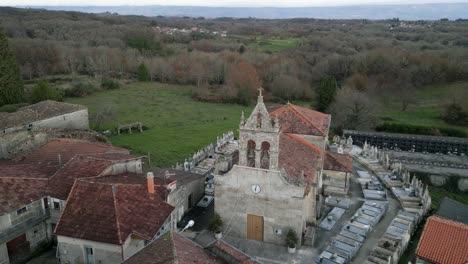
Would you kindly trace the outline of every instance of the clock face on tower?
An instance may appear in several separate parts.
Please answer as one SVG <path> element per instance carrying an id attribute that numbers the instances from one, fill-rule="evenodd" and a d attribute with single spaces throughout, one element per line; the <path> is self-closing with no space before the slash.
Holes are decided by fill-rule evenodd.
<path id="1" fill-rule="evenodd" d="M 252 192 L 257 194 L 261 192 L 261 189 L 259 185 L 257 184 L 255 184 L 251 186 L 251 190 Z"/>

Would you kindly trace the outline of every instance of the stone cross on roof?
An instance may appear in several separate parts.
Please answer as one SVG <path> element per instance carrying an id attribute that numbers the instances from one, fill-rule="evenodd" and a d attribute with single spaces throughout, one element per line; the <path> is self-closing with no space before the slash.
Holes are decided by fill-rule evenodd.
<path id="1" fill-rule="evenodd" d="M 258 87 L 259 95 L 260 96 L 262 96 L 262 91 L 264 90 L 261 86 L 259 89 Z"/>

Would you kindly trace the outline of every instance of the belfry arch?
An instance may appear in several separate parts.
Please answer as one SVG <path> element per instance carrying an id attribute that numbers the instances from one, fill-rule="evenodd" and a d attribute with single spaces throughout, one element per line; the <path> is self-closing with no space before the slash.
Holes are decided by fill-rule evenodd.
<path id="1" fill-rule="evenodd" d="M 271 147 L 269 142 L 264 141 L 264 142 L 261 143 L 260 162 L 260 168 L 265 169 L 270 169 L 270 147 Z"/>

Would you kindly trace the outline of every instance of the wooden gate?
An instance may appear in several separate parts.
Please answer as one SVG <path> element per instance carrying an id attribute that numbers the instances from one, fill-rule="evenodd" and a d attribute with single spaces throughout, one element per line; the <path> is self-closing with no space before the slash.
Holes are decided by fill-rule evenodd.
<path id="1" fill-rule="evenodd" d="M 254 240 L 263 241 L 264 224 L 263 217 L 264 216 L 250 215 L 251 214 L 247 215 L 247 238 L 250 239 Z"/>

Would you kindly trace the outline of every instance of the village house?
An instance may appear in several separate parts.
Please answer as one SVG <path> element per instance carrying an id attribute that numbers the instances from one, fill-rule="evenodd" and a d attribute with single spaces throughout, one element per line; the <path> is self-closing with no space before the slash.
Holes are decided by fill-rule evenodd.
<path id="1" fill-rule="evenodd" d="M 439 208 L 435 214 L 427 219 L 425 226 L 416 251 L 417 264 L 422 264 L 436 263 L 451 264 L 463 264 L 468 263 L 468 206 L 464 204 L 445 197 L 440 204 Z"/>
<path id="2" fill-rule="evenodd" d="M 169 231 L 149 244 L 131 257 L 124 261 L 123 264 L 152 264 L 156 263 L 175 264 L 197 263 L 212 264 L 259 264 L 252 257 L 240 251 L 229 244 L 221 240 L 217 240 L 205 248 L 203 248 L 181 234 L 175 231 Z"/>
<path id="3" fill-rule="evenodd" d="M 464 264 L 468 262 L 468 225 L 461 222 L 457 222 L 434 215 L 427 219 L 426 223 L 417 248 L 416 251 L 416 264 L 436 264 L 440 263 L 447 264 Z"/>
<path id="4" fill-rule="evenodd" d="M 92 178 L 81 179 L 76 181 L 71 192 L 64 210 L 60 218 L 55 231 L 58 243 L 57 255 L 61 263 L 85 263 L 89 264 L 98 263 L 120 263 L 137 252 L 150 242 L 158 237 L 166 231 L 171 229 L 173 207 L 164 201 L 164 189 L 156 190 L 152 176 L 150 175 L 147 185 L 115 183 L 111 180 L 106 182 L 101 179 L 95 182 Z"/>
<path id="5" fill-rule="evenodd" d="M 52 135 L 58 131 L 64 133 L 73 131 L 74 132 L 82 131 L 83 133 L 96 134 L 89 131 L 88 111 L 86 107 L 79 105 L 47 100 L 28 106 L 19 109 L 12 113 L 0 112 L 0 159 L 8 159 L 13 157 L 19 153 L 29 151 L 40 145 L 45 143 Z"/>
<path id="6" fill-rule="evenodd" d="M 344 173 L 346 178 L 350 170 L 350 158 L 340 155 L 332 155 L 328 159 L 326 150 L 331 117 L 330 115 L 290 104 L 281 107 L 269 113 L 263 102 L 263 97 L 260 91 L 257 104 L 249 118 L 245 121 L 242 113 L 240 122 L 238 147 L 239 151 L 239 164 L 234 165 L 227 173 L 215 175 L 215 209 L 229 226 L 226 230 L 228 235 L 262 241 L 270 243 L 284 245 L 285 236 L 290 228 L 298 234 L 300 243 L 312 243 L 310 233 L 312 229 L 307 227 L 316 223 L 319 216 L 322 202 L 322 175 L 325 168 L 331 173 Z"/>
<path id="7" fill-rule="evenodd" d="M 0 163 L 0 227 L 0 264 L 8 263 L 23 260 L 43 244 L 47 244 L 54 240 L 52 233 L 64 207 L 69 193 L 76 179 L 129 171 L 142 173 L 142 156 L 131 155 L 128 150 L 97 142 L 75 139 L 54 139 L 30 153 L 20 156 L 15 159 Z"/>
<path id="8" fill-rule="evenodd" d="M 190 263 L 219 264 L 227 263 L 225 261 L 206 250 L 201 247 L 182 235 L 176 232 L 169 231 L 156 240 L 147 245 L 147 246 L 123 262 L 125 264 L 147 264 L 162 263 L 167 264 Z"/>

